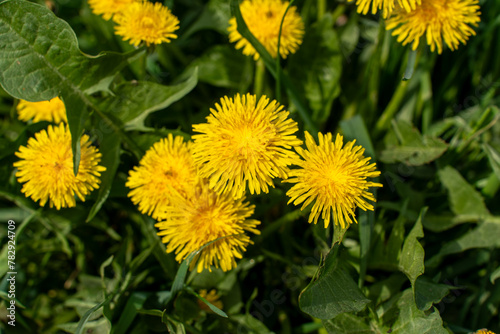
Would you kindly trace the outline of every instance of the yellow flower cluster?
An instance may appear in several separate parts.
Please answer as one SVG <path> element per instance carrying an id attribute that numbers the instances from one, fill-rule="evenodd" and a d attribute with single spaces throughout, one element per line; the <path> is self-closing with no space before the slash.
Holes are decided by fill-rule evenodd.
<path id="1" fill-rule="evenodd" d="M 417 49 L 423 37 L 432 52 L 437 51 L 440 55 L 443 50 L 443 42 L 452 50 L 456 50 L 461 43 L 465 45 L 469 37 L 476 34 L 472 26 L 477 26 L 480 21 L 480 9 L 478 0 L 362 0 L 356 0 L 357 9 L 359 13 L 367 14 L 371 5 L 373 15 L 379 10 L 383 8 L 383 16 L 386 20 L 386 30 L 393 30 L 392 35 L 397 37 L 397 41 L 405 45 L 410 44 L 413 50 Z"/>
<path id="2" fill-rule="evenodd" d="M 20 100 L 16 107 L 18 114 L 18 119 L 27 122 L 31 120 L 35 123 L 42 121 L 47 121 L 56 123 L 67 122 L 66 110 L 63 102 L 58 96 L 48 101 L 35 102 L 31 102 L 23 100 Z"/>
<path id="3" fill-rule="evenodd" d="M 167 43 L 178 37 L 174 32 L 179 29 L 179 20 L 169 9 L 158 2 L 154 3 L 143 0 L 88 0 L 88 3 L 94 14 L 98 15 L 102 15 L 105 20 L 113 19 L 116 24 L 115 31 L 116 35 L 122 36 L 123 40 L 128 41 L 136 47 L 142 44 L 149 46 L 155 44 Z"/>
<path id="4" fill-rule="evenodd" d="M 286 58 L 288 54 L 292 54 L 296 52 L 302 41 L 304 33 L 304 24 L 295 6 L 290 6 L 287 13 L 286 11 L 289 6 L 289 1 L 273 0 L 244 0 L 240 5 L 242 16 L 249 30 L 254 36 L 265 48 L 270 53 L 273 58 L 277 57 L 278 50 L 277 50 L 280 27 L 283 19 L 280 43 L 280 48 L 279 53 L 282 58 Z M 258 60 L 260 56 L 255 49 L 237 30 L 237 25 L 236 18 L 232 17 L 229 22 L 230 26 L 228 29 L 230 42 L 236 42 L 235 49 L 243 49 L 243 55 L 253 56 L 254 60 Z"/>
<path id="5" fill-rule="evenodd" d="M 72 207 L 76 206 L 75 194 L 81 201 L 85 201 L 85 196 L 95 189 L 99 188 L 101 173 L 107 169 L 99 165 L 101 155 L 96 148 L 90 145 L 89 137 L 84 134 L 81 138 L 80 163 L 77 176 L 74 175 L 73 162 L 73 156 L 71 146 L 71 135 L 68 126 L 61 123 L 57 126 L 49 126 L 47 130 L 43 130 L 35 134 L 35 138 L 30 138 L 26 147 L 22 145 L 15 154 L 21 159 L 13 164 L 18 170 L 16 174 L 19 182 L 24 184 L 21 191 L 28 197 L 32 198 L 35 202 L 39 201 L 40 206 L 44 206 L 49 200 L 50 208 L 54 207 L 58 210 L 67 207 Z"/>
<path id="6" fill-rule="evenodd" d="M 131 189 L 129 196 L 142 212 L 150 215 L 158 221 L 156 225 L 168 252 L 174 252 L 179 263 L 200 248 L 191 266 L 200 272 L 213 266 L 226 271 L 236 267 L 236 261 L 252 242 L 246 232 L 260 234 L 256 228 L 261 222 L 248 218 L 254 213 L 254 207 L 244 200 L 247 188 L 251 194 L 268 193 L 276 177 L 295 185 L 286 193 L 294 204 L 302 204 L 302 209 L 313 203 L 309 221 L 317 223 L 320 214 L 327 228 L 331 219 L 343 227 L 356 222 L 354 211 L 358 207 L 364 210 L 373 210 L 373 206 L 366 201 L 376 201 L 368 189 L 382 184 L 366 181 L 370 177 L 376 177 L 380 174 L 363 154 L 364 150 L 350 141 L 343 148 L 343 138 L 339 134 L 334 142 L 330 133 L 324 135 L 319 133 L 319 146 L 306 131 L 306 149 L 301 148 L 302 142 L 295 136 L 299 126 L 278 103 L 263 96 L 259 99 L 254 95 L 248 94 L 242 96 L 238 94 L 233 99 L 225 96 L 211 110 L 206 123 L 193 125 L 193 142 L 185 142 L 182 137 L 170 135 L 153 145 L 146 153 L 137 167 L 130 171 L 126 185 Z"/>
<path id="7" fill-rule="evenodd" d="M 487 329 L 482 329 L 477 331 L 473 334 L 495 334 L 494 332 Z"/>

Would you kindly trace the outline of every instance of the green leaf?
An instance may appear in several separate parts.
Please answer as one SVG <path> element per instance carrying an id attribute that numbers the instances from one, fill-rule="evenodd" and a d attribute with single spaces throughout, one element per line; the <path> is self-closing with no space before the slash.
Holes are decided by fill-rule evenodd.
<path id="1" fill-rule="evenodd" d="M 213 312 L 222 317 L 227 318 L 228 318 L 228 315 L 223 311 L 215 306 L 207 300 L 194 291 L 192 288 L 188 288 L 187 290 L 208 306 Z"/>
<path id="2" fill-rule="evenodd" d="M 483 145 L 483 149 L 486 154 L 487 154 L 488 158 L 488 159 L 493 170 L 498 179 L 500 179 L 500 153 L 497 151 L 492 147 L 486 143 L 484 144 Z"/>
<path id="3" fill-rule="evenodd" d="M 439 313 L 435 308 L 432 313 L 428 314 L 425 312 L 418 309 L 415 303 L 411 289 L 407 289 L 403 293 L 397 303 L 397 305 L 399 312 L 398 318 L 392 327 L 392 334 L 448 334 L 448 331 L 443 328 L 443 323 Z"/>
<path id="4" fill-rule="evenodd" d="M 107 299 L 96 305 L 87 311 L 80 320 L 77 327 L 75 331 L 75 334 L 83 334 L 84 329 L 87 322 L 94 312 L 101 308 L 103 306 L 108 303 L 114 298 L 114 294 L 110 294 Z"/>
<path id="5" fill-rule="evenodd" d="M 339 123 L 345 137 L 345 141 L 356 140 L 356 144 L 361 145 L 365 150 L 365 155 L 374 158 L 375 156 L 375 152 L 370 135 L 366 127 L 363 119 L 359 114 L 347 120 L 343 120 Z"/>
<path id="6" fill-rule="evenodd" d="M 447 188 L 450 205 L 453 212 L 457 215 L 477 215 L 479 218 L 491 215 L 485 205 L 484 200 L 480 193 L 475 190 L 460 174 L 457 170 L 450 166 L 447 166 L 437 172 L 442 184 Z"/>
<path id="7" fill-rule="evenodd" d="M 148 294 L 143 292 L 134 292 L 128 299 L 124 309 L 123 310 L 117 323 L 113 327 L 111 331 L 112 334 L 123 334 L 128 332 L 128 329 L 134 320 L 138 312 L 143 306 L 147 298 Z"/>
<path id="8" fill-rule="evenodd" d="M 179 41 L 185 40 L 191 35 L 196 32 L 201 30 L 210 29 L 218 31 L 219 33 L 227 35 L 228 33 L 227 29 L 229 25 L 230 13 L 230 9 L 227 0 L 210 0 L 206 6 L 203 9 L 202 13 L 198 16 L 197 20 L 179 37 Z"/>
<path id="9" fill-rule="evenodd" d="M 374 333 L 373 329 L 367 325 L 364 319 L 351 314 L 344 313 L 339 315 L 333 319 L 327 320 L 323 320 L 323 324 L 326 330 L 330 334 L 353 334 L 351 333 L 360 334 L 370 334 Z"/>
<path id="10" fill-rule="evenodd" d="M 450 285 L 442 284 L 435 283 L 427 280 L 420 276 L 416 281 L 414 291 L 415 289 L 415 301 L 418 308 L 423 311 L 427 311 L 431 308 L 433 304 L 439 303 L 449 292 L 449 291 L 454 288 Z"/>
<path id="11" fill-rule="evenodd" d="M 99 148 L 102 155 L 101 165 L 106 167 L 106 171 L 102 172 L 100 179 L 101 181 L 97 198 L 88 215 L 86 222 L 91 221 L 100 209 L 108 197 L 111 190 L 112 183 L 113 183 L 120 160 L 120 147 L 121 141 L 113 134 L 106 134 Z"/>
<path id="12" fill-rule="evenodd" d="M 378 268 L 386 270 L 398 270 L 399 263 L 398 259 L 400 255 L 405 233 L 404 224 L 405 223 L 404 212 L 406 209 L 406 204 L 403 208 L 402 212 L 398 218 L 392 225 L 391 232 L 389 238 L 385 241 L 384 227 L 379 224 L 375 226 L 375 233 L 374 239 L 376 243 L 370 255 L 369 264 L 370 267 Z"/>
<path id="13" fill-rule="evenodd" d="M 363 310 L 370 300 L 365 297 L 359 289 L 357 285 L 347 272 L 342 267 L 335 258 L 332 249 L 325 260 L 325 265 L 320 268 L 320 272 L 316 280 L 313 280 L 301 293 L 299 297 L 299 306 L 303 312 L 320 319 L 331 319 L 342 313 L 349 312 L 355 312 Z"/>
<path id="14" fill-rule="evenodd" d="M 167 303 L 178 294 L 177 293 L 183 290 L 188 268 L 192 265 L 194 265 L 200 253 L 203 249 L 216 242 L 230 236 L 231 235 L 220 237 L 209 242 L 200 247 L 199 249 L 191 253 L 187 258 L 183 260 L 177 272 L 172 285 L 170 298 Z"/>
<path id="15" fill-rule="evenodd" d="M 414 226 L 405 240 L 399 262 L 399 267 L 402 272 L 406 274 L 412 285 L 414 288 L 417 277 L 424 273 L 424 257 L 425 253 L 423 247 L 417 239 L 424 237 L 422 223 L 422 219 L 428 208 L 423 208 Z"/>
<path id="16" fill-rule="evenodd" d="M 307 29 L 303 42 L 296 54 L 291 55 L 288 66 L 289 73 L 293 73 L 292 79 L 296 86 L 303 91 L 309 103 L 309 106 L 313 112 L 312 118 L 319 124 L 324 123 L 328 118 L 330 114 L 333 101 L 339 95 L 340 91 L 339 81 L 342 73 L 342 57 L 339 40 L 337 33 L 334 29 L 334 20 L 331 14 L 327 13 L 323 17 L 321 21 L 315 23 Z"/>
<path id="17" fill-rule="evenodd" d="M 372 243 L 372 238 L 375 216 L 373 211 L 360 211 L 358 221 L 359 222 L 360 244 L 360 282 L 364 281 L 370 253 L 369 251 Z M 359 114 L 349 119 L 341 121 L 340 126 L 342 129 L 345 137 L 345 141 L 356 140 L 356 143 L 362 146 L 365 150 L 365 155 L 374 158 L 375 156 L 375 151 L 369 134 L 366 127 L 363 119 Z M 375 189 L 370 190 L 376 193 Z"/>
<path id="18" fill-rule="evenodd" d="M 239 50 L 235 50 L 234 47 L 227 45 L 218 45 L 209 49 L 199 57 L 194 60 L 189 66 L 187 70 L 188 71 L 197 66 L 199 70 L 199 81 L 204 82 L 219 87 L 234 88 L 242 91 L 246 91 L 252 80 L 253 70 L 253 62 L 248 57 L 243 55 Z"/>
<path id="19" fill-rule="evenodd" d="M 383 150 L 380 156 L 380 160 L 386 163 L 391 163 L 402 162 L 412 166 L 418 166 L 426 164 L 440 157 L 447 149 L 448 145 L 443 141 L 441 139 L 427 136 L 422 136 L 419 131 L 406 121 L 393 121 L 393 134 L 397 137 L 398 145 L 388 145 L 384 151 Z"/>
<path id="20" fill-rule="evenodd" d="M 490 281 L 493 285 L 494 283 L 500 276 L 500 267 L 499 267 L 493 271 L 490 276 Z"/>
<path id="21" fill-rule="evenodd" d="M 144 121 L 150 113 L 166 108 L 186 95 L 196 86 L 198 70 L 194 68 L 187 80 L 179 84 L 171 86 L 167 86 L 145 81 L 124 82 L 113 89 L 114 96 L 110 96 L 98 104 L 100 110 L 104 110 L 108 114 L 112 115 L 119 119 L 124 123 L 127 130 L 139 130 L 144 129 Z"/>
<path id="22" fill-rule="evenodd" d="M 104 53 L 95 57 L 90 57 L 81 53 L 75 33 L 66 22 L 58 18 L 46 7 L 26 1 L 16 0 L 11 0 L 0 3 L 0 69 L 0 85 L 13 97 L 30 101 L 39 101 L 48 100 L 58 96 L 62 98 L 66 106 L 69 126 L 71 131 L 74 168 L 76 175 L 79 165 L 79 142 L 83 129 L 83 125 L 88 113 L 86 109 L 89 104 L 85 102 L 87 94 L 106 89 L 118 71 L 127 64 L 127 60 L 140 51 L 134 51 L 128 54 Z"/>
<path id="23" fill-rule="evenodd" d="M 447 243 L 442 247 L 440 252 L 435 256 L 441 256 L 458 253 L 462 252 L 469 249 L 478 248 L 500 247 L 500 220 L 486 220 L 471 231 L 456 239 Z"/>

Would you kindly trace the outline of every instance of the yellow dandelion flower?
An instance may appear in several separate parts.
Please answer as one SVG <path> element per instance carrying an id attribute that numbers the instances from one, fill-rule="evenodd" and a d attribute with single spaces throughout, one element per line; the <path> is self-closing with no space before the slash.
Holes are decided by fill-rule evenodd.
<path id="1" fill-rule="evenodd" d="M 383 17 L 386 18 L 391 15 L 396 6 L 398 6 L 408 12 L 415 10 L 417 5 L 421 4 L 421 0 L 356 0 L 357 12 L 366 15 L 369 11 L 371 5 L 371 13 L 376 14 L 378 10 L 383 10 Z M 356 1 L 354 0 L 347 0 L 350 2 Z"/>
<path id="2" fill-rule="evenodd" d="M 263 45 L 273 58 L 277 58 L 277 48 L 279 32 L 281 22 L 289 3 L 288 1 L 274 0 L 245 0 L 240 5 L 240 9 L 244 20 L 250 31 L 256 38 Z M 296 52 L 302 42 L 304 31 L 304 24 L 295 6 L 291 6 L 287 13 L 283 24 L 280 45 L 280 56 L 285 59 L 288 55 Z M 236 42 L 236 49 L 243 49 L 243 55 L 253 56 L 254 60 L 258 60 L 260 56 L 253 46 L 237 31 L 237 27 L 236 18 L 232 17 L 229 22 L 230 26 L 228 29 L 230 42 Z"/>
<path id="3" fill-rule="evenodd" d="M 179 192 L 184 195 L 187 188 L 194 186 L 197 177 L 197 173 L 190 150 L 191 142 L 184 142 L 181 136 L 173 137 L 170 133 L 168 137 L 163 139 L 156 143 L 149 149 L 136 167 L 130 171 L 126 186 L 131 189 L 128 195 L 134 204 L 138 205 L 140 211 L 152 216 L 155 219 L 159 219 L 162 215 L 165 208 L 170 203 L 169 200 L 173 191 Z"/>
<path id="4" fill-rule="evenodd" d="M 26 122 L 33 119 L 33 122 L 47 121 L 57 123 L 63 122 L 67 122 L 66 111 L 65 106 L 63 102 L 60 98 L 56 97 L 48 101 L 34 102 L 29 102 L 24 100 L 20 100 L 16 108 L 18 112 L 18 119 Z"/>
<path id="5" fill-rule="evenodd" d="M 153 3 L 145 1 L 140 2 L 134 2 L 125 7 L 114 19 L 117 24 L 115 31 L 116 34 L 122 36 L 125 41 L 129 40 L 130 44 L 137 46 L 143 41 L 148 47 L 152 44 L 168 43 L 173 39 L 178 38 L 174 32 L 179 29 L 179 21 L 177 17 L 171 13 L 170 9 L 164 6 L 160 3 Z"/>
<path id="6" fill-rule="evenodd" d="M 137 0 L 88 0 L 89 6 L 94 14 L 98 15 L 102 15 L 105 20 L 109 20 L 112 16 L 116 14 L 120 14 L 125 8 Z"/>
<path id="7" fill-rule="evenodd" d="M 354 141 L 349 142 L 343 147 L 343 137 L 338 134 L 334 143 L 330 132 L 325 135 L 319 133 L 319 146 L 306 130 L 305 134 L 307 150 L 300 148 L 295 149 L 305 159 L 296 164 L 301 168 L 292 170 L 287 182 L 296 183 L 287 193 L 290 198 L 288 204 L 292 202 L 296 205 L 303 203 L 301 211 L 315 200 L 308 221 L 316 224 L 320 215 L 324 219 L 325 229 L 329 224 L 332 211 L 333 220 L 336 225 L 340 224 L 344 228 L 348 224 L 356 221 L 354 211 L 357 206 L 365 210 L 373 210 L 373 206 L 364 199 L 375 201 L 374 195 L 366 190 L 370 187 L 382 187 L 379 183 L 368 182 L 366 178 L 379 176 L 380 172 L 375 170 L 375 163 L 369 164 L 370 158 L 363 157 L 364 149 L 360 146 L 354 146 Z"/>
<path id="8" fill-rule="evenodd" d="M 387 20 L 386 29 L 389 30 L 394 29 L 392 35 L 397 36 L 397 41 L 405 45 L 411 43 L 413 50 L 416 50 L 419 45 L 421 37 L 425 36 L 427 44 L 433 52 L 437 49 L 437 53 L 441 54 L 443 49 L 443 40 L 451 50 L 456 50 L 460 43 L 465 44 L 469 37 L 476 34 L 471 25 L 476 27 L 480 19 L 479 5 L 477 0 L 422 0 L 421 5 L 409 13 L 403 10 L 396 9 L 393 16 Z"/>
<path id="9" fill-rule="evenodd" d="M 482 329 L 477 331 L 473 334 L 495 334 L 494 332 L 487 329 Z"/>
<path id="10" fill-rule="evenodd" d="M 157 235 L 162 236 L 162 241 L 167 244 L 166 252 L 175 252 L 176 260 L 180 262 L 192 253 L 211 241 L 223 237 L 203 249 L 190 264 L 192 270 L 197 260 L 197 271 L 200 272 L 204 269 L 211 269 L 212 264 L 226 272 L 236 267 L 235 258 L 241 258 L 248 244 L 253 243 L 245 232 L 260 233 L 255 227 L 261 223 L 257 220 L 247 219 L 254 213 L 254 205 L 244 202 L 244 198 L 235 199 L 227 193 L 219 195 L 209 188 L 207 183 L 200 179 L 198 183 L 192 188 L 187 196 L 172 196 L 171 205 L 167 208 L 164 221 L 158 222 L 155 226 L 161 230 Z"/>
<path id="11" fill-rule="evenodd" d="M 229 192 L 236 198 L 242 197 L 245 192 L 247 185 L 251 193 L 269 192 L 269 186 L 274 187 L 273 177 L 288 178 L 289 166 L 299 157 L 289 149 L 303 143 L 293 134 L 298 131 L 298 124 L 288 117 L 289 113 L 275 101 L 270 102 L 264 95 L 257 101 L 256 96 L 249 94 L 242 96 L 238 94 L 234 99 L 226 97 L 221 98 L 220 104 L 215 104 L 216 110 L 210 109 L 211 115 L 207 117 L 207 123 L 193 125 L 194 132 L 202 133 L 193 136 L 193 156 L 201 177 L 210 178 L 210 187 L 215 189 L 217 193 Z"/>
<path id="12" fill-rule="evenodd" d="M 30 138 L 26 147 L 21 146 L 15 154 L 21 159 L 13 164 L 18 168 L 16 175 L 19 183 L 24 183 L 21 191 L 36 202 L 40 200 L 39 205 L 44 206 L 49 199 L 51 207 L 58 209 L 66 207 L 72 207 L 76 206 L 75 193 L 81 201 L 85 201 L 85 196 L 95 189 L 99 188 L 101 172 L 106 171 L 105 167 L 99 166 L 101 155 L 95 147 L 91 146 L 87 135 L 83 135 L 80 142 L 81 148 L 81 157 L 77 176 L 74 175 L 73 162 L 73 156 L 71 148 L 71 136 L 68 126 L 60 122 L 59 126 L 49 126 L 47 130 L 43 130 L 35 134 L 35 138 Z"/>
<path id="13" fill-rule="evenodd" d="M 217 294 L 216 290 L 212 289 L 208 294 L 206 289 L 203 289 L 199 291 L 199 295 L 204 298 L 213 305 L 218 308 L 221 309 L 223 308 L 223 304 L 220 300 L 220 296 Z M 197 302 L 198 302 L 198 306 L 203 310 L 208 312 L 212 312 L 208 306 L 202 301 L 198 299 Z"/>

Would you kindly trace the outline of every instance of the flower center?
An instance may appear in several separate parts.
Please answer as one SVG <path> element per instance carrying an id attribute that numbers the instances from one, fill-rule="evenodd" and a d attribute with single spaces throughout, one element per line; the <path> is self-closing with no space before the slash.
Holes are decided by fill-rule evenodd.
<path id="1" fill-rule="evenodd" d="M 155 22 L 154 21 L 151 17 L 147 16 L 143 16 L 141 19 L 141 26 L 145 29 L 153 29 L 154 27 Z"/>

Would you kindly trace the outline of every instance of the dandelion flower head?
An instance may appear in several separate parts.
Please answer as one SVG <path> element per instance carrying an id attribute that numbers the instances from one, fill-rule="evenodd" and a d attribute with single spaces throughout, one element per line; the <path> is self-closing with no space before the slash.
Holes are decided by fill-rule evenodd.
<path id="1" fill-rule="evenodd" d="M 471 26 L 477 26 L 480 21 L 480 14 L 478 0 L 421 0 L 421 5 L 409 12 L 400 9 L 396 9 L 392 17 L 387 20 L 386 29 L 389 30 L 394 29 L 392 35 L 397 36 L 397 41 L 405 45 L 410 43 L 413 50 L 417 49 L 419 45 L 421 37 L 425 36 L 426 41 L 433 53 L 436 49 L 440 55 L 443 49 L 443 41 L 452 50 L 456 50 L 460 43 L 465 44 L 470 36 L 476 34 Z"/>
<path id="2" fill-rule="evenodd" d="M 357 12 L 366 15 L 369 11 L 371 5 L 371 13 L 376 14 L 378 10 L 383 10 L 383 17 L 386 18 L 390 16 L 394 9 L 398 6 L 408 12 L 415 9 L 417 5 L 420 5 L 421 0 L 356 0 Z M 349 0 L 349 2 L 356 1 L 354 0 Z"/>
<path id="3" fill-rule="evenodd" d="M 221 300 L 220 302 L 220 297 L 217 293 L 215 289 L 210 290 L 208 293 L 206 289 L 203 289 L 199 291 L 199 295 L 203 298 L 205 299 L 213 305 L 218 308 L 221 309 L 223 308 L 223 304 Z M 207 311 L 211 311 L 209 307 L 205 303 L 200 300 L 197 300 L 198 304 L 199 307 L 203 310 Z"/>
<path id="4" fill-rule="evenodd" d="M 47 121 L 57 123 L 63 122 L 67 122 L 66 111 L 65 106 L 63 102 L 60 98 L 56 97 L 48 101 L 34 102 L 29 102 L 24 100 L 20 100 L 16 108 L 18 112 L 18 116 L 19 120 L 26 122 L 33 119 L 33 122 Z"/>
<path id="5" fill-rule="evenodd" d="M 301 210 L 314 202 L 308 221 L 316 224 L 319 216 L 324 220 L 325 228 L 329 225 L 331 215 L 336 225 L 340 224 L 344 229 L 346 225 L 356 222 L 354 211 L 357 206 L 365 210 L 373 210 L 373 206 L 365 200 L 375 201 L 374 195 L 366 190 L 370 187 L 381 187 L 381 184 L 367 181 L 368 177 L 378 177 L 381 173 L 375 170 L 375 163 L 369 164 L 370 158 L 363 157 L 364 149 L 360 146 L 354 146 L 354 141 L 348 142 L 343 148 L 343 137 L 338 134 L 334 143 L 330 132 L 325 135 L 319 133 L 319 146 L 306 130 L 305 135 L 307 149 L 297 148 L 296 150 L 304 158 L 297 164 L 300 168 L 290 171 L 290 178 L 286 181 L 295 184 L 287 193 L 290 198 L 289 203 L 293 202 L 296 206 L 303 203 Z"/>
<path id="6" fill-rule="evenodd" d="M 218 240 L 204 248 L 191 262 L 191 269 L 196 265 L 198 273 L 207 268 L 211 270 L 212 264 L 226 272 L 236 267 L 236 258 L 241 258 L 248 244 L 252 243 L 249 236 L 244 232 L 261 233 L 255 228 L 261 222 L 251 219 L 246 219 L 254 213 L 254 206 L 243 200 L 246 198 L 234 199 L 229 193 L 218 195 L 212 190 L 204 180 L 200 179 L 198 183 L 192 188 L 188 196 L 173 196 L 170 205 L 166 211 L 165 220 L 159 222 L 155 225 L 161 230 L 157 235 L 162 236 L 162 241 L 167 244 L 166 252 L 175 252 L 177 261 L 180 262 L 192 253 L 211 241 Z"/>
<path id="7" fill-rule="evenodd" d="M 482 329 L 477 331 L 473 334 L 495 334 L 494 332 L 487 329 Z"/>
<path id="8" fill-rule="evenodd" d="M 130 171 L 126 186 L 131 189 L 128 195 L 134 204 L 138 205 L 140 211 L 149 215 L 156 219 L 160 218 L 166 206 L 169 205 L 172 192 L 177 192 L 184 196 L 187 188 L 194 186 L 197 177 L 197 173 L 190 150 L 191 142 L 185 142 L 181 136 L 174 136 L 170 133 L 167 137 L 154 144 L 145 154 L 139 163 L 140 164 Z"/>
<path id="9" fill-rule="evenodd" d="M 289 112 L 283 110 L 283 106 L 263 96 L 257 101 L 256 96 L 249 94 L 242 96 L 238 94 L 233 99 L 226 96 L 220 100 L 220 104 L 215 104 L 215 110 L 211 108 L 211 115 L 207 117 L 207 123 L 193 125 L 194 132 L 200 133 L 193 136 L 193 155 L 200 176 L 210 180 L 210 187 L 215 189 L 217 193 L 230 192 L 237 198 L 242 197 L 245 192 L 247 186 L 252 194 L 269 191 L 269 186 L 274 187 L 273 177 L 288 178 L 289 166 L 299 157 L 290 149 L 303 143 L 293 134 L 298 131 L 298 124 L 292 119 L 288 118 Z"/>
<path id="10" fill-rule="evenodd" d="M 168 43 L 173 39 L 178 38 L 174 32 L 179 29 L 179 21 L 177 17 L 171 13 L 170 9 L 164 6 L 160 3 L 153 3 L 145 1 L 138 1 L 130 4 L 121 11 L 120 15 L 116 15 L 114 19 L 117 24 L 115 28 L 115 33 L 120 36 L 125 40 L 129 40 L 130 44 L 137 46 L 143 41 L 148 47 L 152 44 Z"/>
<path id="11" fill-rule="evenodd" d="M 289 1 L 273 0 L 244 0 L 240 5 L 241 14 L 249 30 L 256 38 L 263 45 L 273 58 L 277 58 L 277 49 L 280 26 L 281 22 L 286 10 L 289 5 Z M 284 58 L 296 52 L 302 42 L 304 31 L 304 24 L 295 6 L 291 6 L 286 14 L 283 24 L 280 45 L 280 56 Z M 253 46 L 237 31 L 237 25 L 236 18 L 232 17 L 229 22 L 230 26 L 228 29 L 230 42 L 236 42 L 236 49 L 243 49 L 243 54 L 253 56 L 254 60 L 258 60 L 260 56 Z"/>
<path id="12" fill-rule="evenodd" d="M 137 0 L 88 0 L 88 3 L 93 13 L 97 15 L 102 15 L 105 20 L 109 20 L 113 15 L 118 14 L 124 10 L 124 9 Z"/>
<path id="13" fill-rule="evenodd" d="M 21 159 L 13 164 L 18 168 L 16 175 L 19 183 L 24 183 L 21 191 L 28 197 L 39 203 L 42 207 L 50 200 L 50 207 L 58 209 L 66 207 L 72 207 L 76 206 L 75 193 L 81 201 L 85 201 L 85 197 L 93 190 L 98 188 L 100 183 L 100 173 L 107 169 L 99 165 L 102 156 L 95 147 L 91 146 L 87 135 L 83 135 L 80 142 L 81 148 L 81 157 L 77 176 L 74 175 L 73 162 L 73 156 L 71 146 L 71 136 L 68 126 L 61 123 L 57 126 L 49 126 L 47 130 L 43 130 L 35 134 L 35 138 L 30 138 L 26 147 L 22 145 L 15 154 Z"/>

